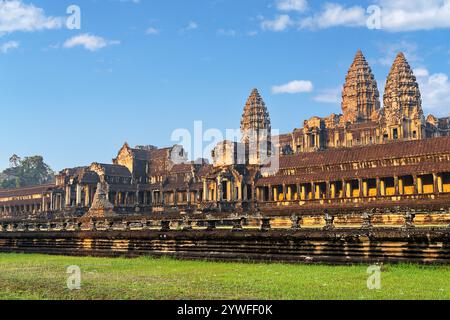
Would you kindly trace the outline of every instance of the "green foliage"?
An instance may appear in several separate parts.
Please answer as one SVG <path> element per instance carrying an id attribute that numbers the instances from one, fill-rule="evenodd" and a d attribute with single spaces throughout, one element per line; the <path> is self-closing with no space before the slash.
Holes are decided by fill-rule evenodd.
<path id="1" fill-rule="evenodd" d="M 36 156 L 26 157 L 23 159 L 14 154 L 9 160 L 10 162 L 10 167 L 2 172 L 0 179 L 0 189 L 18 188 L 44 184 L 54 182 L 54 173 L 48 165 L 44 161 L 42 156 Z"/>
<path id="2" fill-rule="evenodd" d="M 330 299 L 335 300 L 354 299 L 359 300 L 450 299 L 450 266 L 425 266 L 408 264 L 392 265 L 384 265 L 381 277 L 381 290 L 371 290 L 367 289 L 367 265 L 339 266 L 316 265 L 223 263 L 219 262 L 191 261 L 180 261 L 166 258 L 158 259 L 143 257 L 135 259 L 78 257 L 12 254 L 0 254 L 0 299 L 99 299 L 103 300 L 116 299 L 151 299 L 162 300 L 169 299 L 206 300 L 210 299 L 291 300 L 300 300 L 304 299 L 321 300 Z M 81 290 L 67 290 L 67 267 L 74 265 L 79 266 L 81 270 Z"/>

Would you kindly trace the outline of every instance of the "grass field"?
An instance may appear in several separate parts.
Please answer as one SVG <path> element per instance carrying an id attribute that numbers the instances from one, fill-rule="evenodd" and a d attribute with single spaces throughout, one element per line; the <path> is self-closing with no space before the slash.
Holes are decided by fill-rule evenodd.
<path id="1" fill-rule="evenodd" d="M 264 300 L 271 299 L 450 299 L 450 267 L 445 266 L 392 265 L 384 266 L 381 278 L 382 290 L 367 290 L 367 266 L 333 266 L 311 265 L 259 264 L 224 263 L 145 258 L 132 259 L 88 258 L 36 255 L 0 254 L 0 299 L 260 299 Z M 82 273 L 81 290 L 67 290 L 67 267 L 73 265 L 80 266 Z"/>

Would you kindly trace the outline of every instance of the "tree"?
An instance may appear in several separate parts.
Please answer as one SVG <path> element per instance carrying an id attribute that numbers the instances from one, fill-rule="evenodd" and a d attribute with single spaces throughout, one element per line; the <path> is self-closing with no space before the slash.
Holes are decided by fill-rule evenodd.
<path id="1" fill-rule="evenodd" d="M 48 165 L 44 161 L 42 156 L 38 156 L 26 157 L 23 159 L 14 154 L 10 159 L 11 167 L 3 171 L 4 178 L 0 182 L 0 188 L 17 188 L 44 184 L 54 182 L 54 173 Z"/>
<path id="2" fill-rule="evenodd" d="M 10 167 L 16 167 L 20 165 L 21 158 L 18 155 L 14 154 L 10 157 L 9 161 L 10 163 Z"/>

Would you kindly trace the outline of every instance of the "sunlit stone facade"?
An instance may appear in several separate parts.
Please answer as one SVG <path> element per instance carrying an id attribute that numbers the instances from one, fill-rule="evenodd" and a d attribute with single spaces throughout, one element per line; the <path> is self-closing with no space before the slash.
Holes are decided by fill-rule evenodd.
<path id="1" fill-rule="evenodd" d="M 310 208 L 342 208 L 355 206 L 359 208 L 394 207 L 422 204 L 427 205 L 446 203 L 450 200 L 450 118 L 424 117 L 420 90 L 415 77 L 404 55 L 400 53 L 395 60 L 387 79 L 381 108 L 379 89 L 371 69 L 362 52 L 358 51 L 346 78 L 342 94 L 342 114 L 333 114 L 326 118 L 314 117 L 304 122 L 303 127 L 288 134 L 273 136 L 268 109 L 257 89 L 253 89 L 245 105 L 240 125 L 242 140 L 221 142 L 213 151 L 211 164 L 206 160 L 188 162 L 186 153 L 180 145 L 162 149 L 152 146 L 139 146 L 132 148 L 126 142 L 110 164 L 93 163 L 87 166 L 62 170 L 56 177 L 56 184 L 22 189 L 0 191 L 0 218 L 61 215 L 70 216 L 98 213 L 105 207 L 109 214 L 230 213 L 264 213 L 273 210 L 295 212 Z M 265 170 L 275 162 L 276 170 L 272 172 Z"/>

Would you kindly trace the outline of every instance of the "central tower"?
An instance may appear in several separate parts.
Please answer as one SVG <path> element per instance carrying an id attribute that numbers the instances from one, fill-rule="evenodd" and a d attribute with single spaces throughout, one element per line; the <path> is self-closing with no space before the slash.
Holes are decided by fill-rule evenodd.
<path id="1" fill-rule="evenodd" d="M 342 106 L 344 122 L 349 123 L 367 122 L 378 118 L 378 113 L 380 109 L 380 96 L 375 78 L 370 67 L 360 49 L 358 51 L 346 77 L 346 81 L 343 88 L 342 99 Z"/>
<path id="2" fill-rule="evenodd" d="M 246 103 L 242 117 L 241 124 L 242 143 L 245 144 L 248 163 L 251 164 L 259 165 L 264 158 L 270 155 L 271 129 L 271 125 L 269 113 L 263 100 L 257 89 L 253 89 Z"/>
<path id="3" fill-rule="evenodd" d="M 396 58 L 387 79 L 384 96 L 384 119 L 387 130 L 385 134 L 390 140 L 405 139 L 421 139 L 424 135 L 425 122 L 422 107 L 422 101 L 419 86 L 412 70 L 403 53 L 399 53 Z"/>

